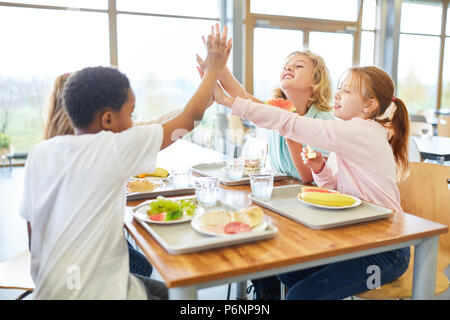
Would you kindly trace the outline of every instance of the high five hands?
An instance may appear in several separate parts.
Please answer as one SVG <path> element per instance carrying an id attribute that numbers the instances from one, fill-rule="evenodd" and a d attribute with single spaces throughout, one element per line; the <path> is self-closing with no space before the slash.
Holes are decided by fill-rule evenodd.
<path id="1" fill-rule="evenodd" d="M 220 74 L 225 66 L 231 51 L 232 43 L 231 37 L 227 42 L 227 30 L 226 25 L 223 29 L 222 35 L 221 37 L 219 25 L 217 23 L 215 27 L 211 27 L 211 32 L 208 36 L 206 42 L 207 56 L 204 62 L 204 67 L 203 71 L 207 71 L 216 72 Z"/>
<path id="2" fill-rule="evenodd" d="M 223 27 L 222 36 L 220 36 L 220 28 L 218 23 L 211 27 L 211 32 L 208 36 L 206 40 L 203 35 L 202 37 L 203 42 L 208 52 L 207 57 L 204 61 L 198 54 L 196 56 L 198 64 L 197 69 L 202 79 L 206 70 L 211 70 L 209 65 L 212 63 L 215 58 L 218 58 L 213 54 L 216 52 L 224 52 L 226 56 L 225 63 L 221 67 L 216 69 L 221 72 L 225 66 L 226 62 L 231 51 L 232 41 L 231 37 L 228 41 L 226 41 L 227 35 L 227 27 L 225 26 Z M 235 100 L 231 98 L 224 92 L 219 82 L 217 82 L 214 89 L 213 96 L 210 101 L 210 105 L 214 100 L 218 103 L 230 107 Z"/>

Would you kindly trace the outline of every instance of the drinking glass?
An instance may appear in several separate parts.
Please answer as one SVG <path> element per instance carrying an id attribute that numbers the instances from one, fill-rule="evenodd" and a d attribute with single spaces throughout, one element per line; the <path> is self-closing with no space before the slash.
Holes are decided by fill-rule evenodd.
<path id="1" fill-rule="evenodd" d="M 250 173 L 249 178 L 250 176 L 250 181 L 252 193 L 253 196 L 261 200 L 266 200 L 270 199 L 273 190 L 274 174 L 271 172 L 261 172 L 259 173 Z"/>
<path id="2" fill-rule="evenodd" d="M 195 194 L 198 202 L 206 207 L 210 207 L 215 206 L 219 189 L 219 179 L 212 177 L 203 177 L 195 179 Z"/>
<path id="3" fill-rule="evenodd" d="M 177 168 L 172 170 L 172 184 L 175 188 L 179 188 L 188 187 L 191 185 L 191 177 L 192 171 L 191 167 L 187 167 L 189 168 Z"/>
<path id="4" fill-rule="evenodd" d="M 229 179 L 234 180 L 240 179 L 243 175 L 244 169 L 244 160 L 241 158 L 228 158 L 226 162 L 226 169 Z"/>

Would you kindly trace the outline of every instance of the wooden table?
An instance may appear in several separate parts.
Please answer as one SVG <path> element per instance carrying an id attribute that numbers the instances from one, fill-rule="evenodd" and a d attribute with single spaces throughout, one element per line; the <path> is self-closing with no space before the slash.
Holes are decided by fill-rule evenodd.
<path id="1" fill-rule="evenodd" d="M 320 231 L 311 229 L 289 219 L 263 208 L 269 222 L 279 230 L 275 238 L 188 254 L 174 255 L 167 253 L 149 233 L 127 213 L 125 217 L 125 226 L 155 268 L 162 277 L 169 289 L 170 299 L 196 299 L 198 289 L 288 272 L 378 253 L 414 245 L 415 249 L 413 292 L 413 299 L 432 299 L 434 295 L 438 241 L 438 236 L 449 231 L 446 226 L 408 214 L 392 214 L 390 218 Z M 192 164 L 198 153 L 201 157 L 196 160 L 202 163 L 207 153 L 212 158 L 221 156 L 209 150 L 200 150 L 197 146 L 193 147 L 183 141 L 172 146 L 162 154 L 161 159 L 179 159 L 183 157 L 176 152 L 188 149 L 195 150 L 185 157 Z M 220 199 L 242 207 L 250 205 L 248 197 L 250 190 L 249 185 L 234 187 L 221 186 Z M 299 183 L 293 179 L 288 179 L 275 183 L 278 185 Z M 128 206 L 135 206 L 142 201 L 129 201 Z"/>
<path id="2" fill-rule="evenodd" d="M 450 161 L 450 138 L 446 137 L 436 136 L 429 137 L 421 136 L 413 136 L 418 148 L 421 155 L 423 159 L 435 160 L 442 164 L 446 161 Z"/>

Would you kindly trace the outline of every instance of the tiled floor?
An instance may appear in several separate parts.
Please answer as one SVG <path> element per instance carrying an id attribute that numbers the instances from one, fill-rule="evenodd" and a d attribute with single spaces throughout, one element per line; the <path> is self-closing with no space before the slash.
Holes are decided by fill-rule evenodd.
<path id="1" fill-rule="evenodd" d="M 0 167 L 0 261 L 11 258 L 27 248 L 27 239 L 26 222 L 18 215 L 22 193 L 22 189 L 24 170 L 22 167 L 17 167 L 12 170 Z M 228 285 L 222 285 L 216 287 L 199 290 L 198 297 L 204 300 L 225 300 L 227 296 Z M 14 299 L 24 291 L 18 290 L 10 290 L 0 289 L 0 300 Z M 450 300 L 450 289 L 436 298 L 440 300 Z M 236 299 L 236 284 L 231 285 L 231 299 Z M 450 278 L 450 265 L 446 270 L 445 274 Z M 157 279 L 161 279 L 155 270 L 152 276 Z M 33 298 L 30 294 L 26 299 Z M 251 294 L 247 296 L 251 299 Z"/>

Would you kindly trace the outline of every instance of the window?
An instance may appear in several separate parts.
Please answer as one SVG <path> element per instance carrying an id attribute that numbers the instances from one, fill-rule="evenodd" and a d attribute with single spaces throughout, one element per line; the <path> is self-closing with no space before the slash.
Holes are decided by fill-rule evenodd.
<path id="1" fill-rule="evenodd" d="M 446 36 L 446 42 L 445 47 L 446 47 L 444 60 L 443 77 L 443 92 L 442 97 L 441 108 L 449 110 L 450 108 L 450 37 Z"/>
<path id="2" fill-rule="evenodd" d="M 200 36 L 209 34 L 211 26 L 218 21 L 218 2 L 209 0 L 198 0 L 190 2 L 175 0 L 160 2 L 125 1 L 117 0 L 117 7 L 119 14 L 117 19 L 118 33 L 118 61 L 120 69 L 128 75 L 136 96 L 136 107 L 135 112 L 137 119 L 144 120 L 153 118 L 173 109 L 184 107 L 196 90 L 201 80 L 196 68 L 197 64 L 195 54 L 205 58 L 206 50 Z M 201 126 L 196 129 L 197 131 L 214 129 L 216 105 L 207 110 L 203 118 Z M 145 36 L 137 38 L 129 35 L 135 34 L 137 30 L 145 30 Z M 207 138 L 208 141 L 195 141 L 210 146 L 214 142 Z M 131 14 L 130 12 L 144 12 L 149 14 Z M 185 138 L 191 139 L 194 135 L 189 135 Z M 181 16 L 168 16 L 176 14 Z M 202 18 L 193 18 L 195 16 Z"/>
<path id="3" fill-rule="evenodd" d="M 402 34 L 400 37 L 400 43 L 398 67 L 398 85 L 396 95 L 403 99 L 410 113 L 416 113 L 420 110 L 430 109 L 434 109 L 436 105 L 437 80 L 438 76 L 439 48 L 439 38 L 416 35 Z"/>
<path id="4" fill-rule="evenodd" d="M 218 21 L 219 11 L 219 1 L 204 0 L 186 1 L 178 0 L 150 1 L 116 0 L 117 18 L 117 30 L 110 30 L 110 17 L 115 17 L 107 0 L 21 0 L 0 4 L 0 30 L 8 30 L 0 33 L 1 48 L 0 53 L 0 132 L 4 132 L 11 137 L 14 150 L 18 152 L 27 152 L 42 139 L 43 113 L 55 79 L 58 75 L 94 65 L 110 65 L 112 57 L 118 57 L 119 68 L 129 77 L 137 99 L 136 114 L 143 120 L 155 117 L 174 108 L 183 107 L 195 91 L 200 81 L 196 68 L 195 53 L 206 56 L 201 36 L 209 33 L 211 25 Z M 211 107 L 207 112 L 202 125 L 213 127 L 215 107 Z M 110 45 L 110 39 L 117 33 L 118 49 Z"/>
<path id="5" fill-rule="evenodd" d="M 444 109 L 450 110 L 450 24 L 449 22 L 450 8 L 448 8 L 447 11 L 446 37 L 445 40 L 445 54 L 443 64 L 443 84 L 441 108 Z"/>
<path id="6" fill-rule="evenodd" d="M 359 65 L 363 66 L 370 65 L 374 65 L 375 40 L 376 20 L 376 0 L 366 0 L 363 2 L 362 21 L 361 44 L 360 61 Z"/>
<path id="7" fill-rule="evenodd" d="M 0 129 L 11 137 L 14 151 L 28 151 L 37 143 L 42 140 L 43 112 L 54 80 L 58 75 L 76 70 L 89 65 L 109 65 L 108 18 L 106 13 L 7 7 L 0 7 L 0 30 L 9 30 L 0 34 L 0 39 L 2 46 L 0 53 Z"/>
<path id="8" fill-rule="evenodd" d="M 353 65 L 360 64 L 373 64 L 374 56 L 374 51 L 376 11 L 376 0 L 355 1 L 351 0 L 341 1 L 326 0 L 316 1 L 296 1 L 280 0 L 275 2 L 266 0 L 250 0 L 250 12 L 246 19 L 246 28 L 253 30 L 253 49 L 251 40 L 246 42 L 246 63 L 252 65 L 246 69 L 246 89 L 262 100 L 269 98 L 273 89 L 278 87 L 281 64 L 287 55 L 293 51 L 309 49 L 313 52 L 323 57 L 331 75 L 333 92 L 336 90 L 337 82 L 342 73 Z M 359 3 L 363 3 L 362 9 L 362 16 L 358 14 L 360 8 Z M 356 43 L 361 50 L 355 50 Z M 358 33 L 358 29 L 363 31 Z"/>
<path id="9" fill-rule="evenodd" d="M 195 91 L 201 79 L 196 69 L 197 62 L 195 57 L 196 53 L 205 58 L 206 51 L 200 36 L 209 34 L 211 21 L 154 17 L 126 15 L 120 14 L 118 18 L 118 38 L 119 48 L 118 52 L 120 69 L 128 75 L 136 95 L 136 113 L 145 119 L 155 117 L 171 109 L 183 107 Z M 147 31 L 145 37 L 138 40 L 134 37 L 129 36 L 139 29 Z"/>
<path id="10" fill-rule="evenodd" d="M 332 0 L 294 0 L 280 0 L 276 1 L 270 0 L 251 0 L 251 4 L 250 9 L 252 13 L 287 16 L 311 18 L 336 20 L 357 21 L 357 0 L 342 0 L 338 1 Z"/>
<path id="11" fill-rule="evenodd" d="M 11 3 L 26 4 L 37 5 L 56 6 L 74 8 L 79 8 L 102 9 L 108 9 L 108 0 L 8 0 L 7 2 Z"/>
<path id="12" fill-rule="evenodd" d="M 157 14 L 190 16 L 203 17 L 218 18 L 219 14 L 219 6 L 217 1 L 205 0 L 189 0 L 191 1 L 181 0 L 147 1 L 136 0 L 117 0 L 117 10 L 122 11 L 128 11 Z"/>
<path id="13" fill-rule="evenodd" d="M 442 2 L 436 1 L 415 1 L 409 0 L 402 2 L 401 13 L 397 86 L 397 96 L 403 99 L 410 113 L 416 113 L 420 111 L 436 109 L 441 103 L 445 101 L 446 83 L 446 78 L 449 74 L 444 71 L 443 83 L 439 78 L 440 62 L 441 35 L 442 23 Z M 438 97 L 439 86 L 443 86 L 443 97 Z M 447 46 L 445 51 L 449 51 Z"/>
<path id="14" fill-rule="evenodd" d="M 353 35 L 349 34 L 341 33 L 310 32 L 310 49 L 314 52 L 318 54 L 324 59 L 330 74 L 332 82 L 332 89 L 334 93 L 337 89 L 338 81 L 344 71 L 352 66 L 353 40 Z"/>
<path id="15" fill-rule="evenodd" d="M 258 98 L 264 101 L 270 99 L 272 90 L 279 87 L 280 79 L 280 73 L 285 59 L 291 52 L 298 51 L 303 49 L 303 32 L 295 30 L 255 28 L 254 33 L 254 84 L 254 95 Z"/>

